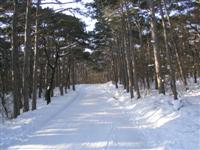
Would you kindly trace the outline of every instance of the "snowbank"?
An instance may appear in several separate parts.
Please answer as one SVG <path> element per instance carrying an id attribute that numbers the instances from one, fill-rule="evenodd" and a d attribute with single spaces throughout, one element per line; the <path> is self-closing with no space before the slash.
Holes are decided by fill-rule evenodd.
<path id="1" fill-rule="evenodd" d="M 120 108 L 128 117 L 132 122 L 134 127 L 142 131 L 145 137 L 147 142 L 153 147 L 161 147 L 161 149 L 168 149 L 175 150 L 173 149 L 184 150 L 195 150 L 200 149 L 200 85 L 190 85 L 190 90 L 183 92 L 183 90 L 179 91 L 181 94 L 179 98 L 180 100 L 174 103 L 173 97 L 168 95 L 166 96 L 157 94 L 157 91 L 150 91 L 148 95 L 139 99 L 133 99 L 131 100 L 129 95 L 121 86 L 117 91 L 111 83 L 105 86 L 110 89 L 106 89 L 113 97 L 107 101 L 111 102 L 115 106 Z M 142 91 L 142 95 L 147 92 Z"/>

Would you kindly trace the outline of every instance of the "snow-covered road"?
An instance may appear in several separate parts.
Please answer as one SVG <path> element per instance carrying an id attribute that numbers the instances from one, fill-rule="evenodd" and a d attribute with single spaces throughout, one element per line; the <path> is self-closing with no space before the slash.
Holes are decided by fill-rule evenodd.
<path id="1" fill-rule="evenodd" d="M 132 127 L 131 123 L 125 115 L 119 108 L 111 106 L 111 103 L 108 102 L 111 97 L 104 88 L 104 86 L 95 86 L 91 85 L 83 88 L 80 85 L 78 88 L 78 95 L 74 96 L 73 101 L 69 103 L 67 102 L 66 106 L 60 112 L 55 115 L 51 119 L 38 129 L 32 133 L 29 137 L 25 142 L 19 143 L 8 148 L 9 150 L 13 149 L 26 150 L 54 149 L 55 150 L 75 150 L 79 149 L 83 150 L 96 149 L 106 149 L 104 150 L 113 149 L 113 150 L 120 149 L 138 149 L 145 148 L 145 143 L 143 135 L 139 130 Z"/>
<path id="2" fill-rule="evenodd" d="M 200 150 L 200 85 L 192 85 L 189 91 L 183 93 L 181 99 L 183 107 L 179 110 L 173 108 L 172 102 L 174 102 L 172 97 L 168 95 L 160 95 L 155 91 L 152 90 L 150 94 L 138 100 L 134 99 L 130 100 L 130 96 L 121 86 L 117 91 L 110 81 L 109 83 L 93 85 L 78 85 L 75 92 L 70 91 L 69 93 L 64 96 L 56 96 L 52 98 L 51 104 L 47 105 L 43 99 L 38 99 L 38 107 L 36 111 L 31 111 L 22 114 L 16 119 L 7 121 L 3 124 L 0 124 L 0 150 L 128 150 L 132 149 L 159 150 Z"/>

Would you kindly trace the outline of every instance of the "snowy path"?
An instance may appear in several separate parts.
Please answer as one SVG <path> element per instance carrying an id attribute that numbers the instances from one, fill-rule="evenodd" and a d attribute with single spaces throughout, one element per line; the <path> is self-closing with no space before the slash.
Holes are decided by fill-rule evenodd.
<path id="1" fill-rule="evenodd" d="M 52 150 L 50 149 L 59 150 L 75 150 L 79 149 L 83 150 L 96 149 L 108 150 L 113 149 L 113 150 L 120 149 L 140 149 L 145 148 L 146 143 L 145 142 L 143 134 L 138 129 L 133 127 L 127 116 L 118 108 L 111 105 L 112 104 L 107 101 L 112 97 L 101 85 L 97 86 L 92 85 L 85 87 L 78 86 L 78 95 L 71 103 L 67 104 L 65 108 L 55 115 L 47 122 L 41 127 L 32 133 L 26 141 L 26 142 L 19 143 L 8 148 L 10 150 L 18 149 L 19 150 L 40 150 L 45 149 Z"/>

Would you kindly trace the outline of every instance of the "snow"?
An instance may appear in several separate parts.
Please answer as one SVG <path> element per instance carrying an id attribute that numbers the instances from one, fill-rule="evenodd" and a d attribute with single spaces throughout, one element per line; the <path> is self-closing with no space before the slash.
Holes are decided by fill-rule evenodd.
<path id="1" fill-rule="evenodd" d="M 179 110 L 183 105 L 181 100 L 174 100 L 176 101 L 172 101 L 173 106 L 174 110 Z"/>
<path id="2" fill-rule="evenodd" d="M 0 125 L 1 133 L 1 145 L 0 149 L 5 150 L 31 150 L 35 149 L 40 150 L 46 149 L 67 150 L 90 150 L 95 149 L 99 150 L 106 149 L 112 150 L 121 149 L 121 150 L 132 149 L 172 150 L 176 149 L 195 150 L 200 149 L 200 85 L 194 85 L 186 92 L 182 91 L 181 96 L 178 101 L 174 103 L 172 95 L 158 95 L 156 91 L 141 91 L 143 97 L 138 100 L 129 98 L 129 94 L 125 92 L 121 86 L 116 90 L 111 82 L 105 84 L 83 85 L 78 85 L 76 93 L 71 91 L 62 97 L 58 96 L 54 97 L 50 105 L 46 105 L 42 99 L 39 100 L 39 106 L 36 111 L 28 112 L 23 114 L 16 119 L 11 121 L 7 121 Z"/>
<path id="3" fill-rule="evenodd" d="M 190 90 L 186 93 L 182 93 L 180 86 L 179 88 L 181 95 L 178 101 L 173 100 L 172 96 L 168 96 L 160 95 L 156 94 L 155 91 L 148 91 L 149 95 L 147 95 L 140 100 L 127 101 L 129 98 L 129 94 L 126 94 L 124 90 L 119 90 L 114 92 L 114 97 L 113 103 L 125 111 L 126 114 L 128 114 L 129 118 L 135 124 L 132 126 L 141 130 L 145 136 L 145 140 L 148 141 L 148 145 L 161 147 L 164 149 L 186 149 L 186 150 L 190 149 L 195 150 L 200 148 L 200 90 L 200 86 L 198 85 L 191 87 L 190 85 Z"/>

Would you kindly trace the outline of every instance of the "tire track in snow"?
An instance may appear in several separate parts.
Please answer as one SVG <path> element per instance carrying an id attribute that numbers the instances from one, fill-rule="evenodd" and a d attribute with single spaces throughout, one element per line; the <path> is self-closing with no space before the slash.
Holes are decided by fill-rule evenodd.
<path id="1" fill-rule="evenodd" d="M 43 129 L 44 128 L 51 122 L 52 118 L 55 118 L 65 111 L 70 106 L 76 101 L 77 101 L 78 98 L 80 98 L 80 93 L 76 92 L 78 93 L 73 93 L 73 96 L 72 96 L 67 99 L 69 101 L 61 107 L 57 109 L 56 110 L 58 111 L 51 113 L 53 114 L 48 116 L 48 117 L 41 121 L 39 121 L 39 125 L 36 126 L 35 124 L 31 124 L 26 127 L 28 128 L 23 127 L 22 132 L 23 133 L 16 138 L 18 139 L 24 139 L 22 140 L 18 140 L 20 141 L 15 140 L 10 142 L 9 145 L 15 144 L 17 142 L 19 144 L 25 143 L 29 141 L 29 139 L 32 135 L 33 134 L 38 131 Z M 3 148 L 9 148 L 5 144 Z M 43 109 L 52 109 L 47 107 L 45 108 Z M 63 102 L 58 105 L 61 105 L 65 102 Z M 51 102 L 49 106 L 51 107 Z M 63 95 L 66 96 L 68 95 Z M 38 113 L 40 112 L 35 112 Z M 64 98 L 63 96 L 62 98 Z"/>
<path id="2" fill-rule="evenodd" d="M 121 120 L 123 122 L 118 122 L 113 126 L 112 127 L 112 132 L 110 133 L 111 141 L 114 146 L 114 149 L 121 149 L 120 147 L 119 138 L 118 140 L 119 135 L 117 133 L 117 127 L 124 124 L 125 123 L 131 124 L 139 129 L 140 127 L 140 126 L 137 120 L 133 119 L 135 120 L 131 119 L 134 118 L 131 113 L 128 110 L 122 109 L 126 106 L 123 103 L 118 100 L 118 97 L 115 97 L 114 93 L 112 93 L 112 89 L 111 89 L 108 87 L 103 87 L 103 91 L 104 89 L 106 96 L 107 94 L 109 98 L 117 100 L 115 102 L 111 101 L 108 100 L 107 103 L 110 103 L 112 107 L 114 107 L 119 108 L 121 115 L 124 116 Z M 135 130 L 135 132 L 145 139 L 145 133 L 141 130 Z M 108 147 L 113 145 L 110 145 L 110 141 L 108 139 L 108 145 L 107 145 L 105 150 L 109 150 L 110 148 L 110 147 Z M 149 144 L 145 141 L 136 141 L 143 143 L 144 146 Z M 132 100 L 131 104 L 133 102 Z M 115 105 L 116 103 L 117 105 L 117 106 Z M 112 146 L 111 148 L 112 149 L 113 149 Z"/>
<path id="3" fill-rule="evenodd" d="M 55 113 L 52 114 L 54 115 L 51 115 L 46 119 L 45 120 L 40 127 L 33 129 L 35 130 L 30 133 L 33 133 L 38 130 L 40 130 L 52 120 L 52 118 L 56 118 L 59 114 L 63 113 L 66 109 L 78 99 L 80 95 L 79 93 L 75 93 L 72 97 L 70 97 L 69 101 L 64 105 L 60 108 L 62 109 L 58 109 Z"/>
<path id="4" fill-rule="evenodd" d="M 100 86 L 91 87 L 87 86 L 76 90 L 79 91 L 69 98 L 67 103 L 63 103 L 63 100 L 57 107 L 59 107 L 54 115 L 51 115 L 50 119 L 44 124 L 42 128 L 38 128 L 37 131 L 32 134 L 32 137 L 28 138 L 25 143 L 18 143 L 19 149 L 23 150 L 27 149 L 27 146 L 41 146 L 40 150 L 41 149 L 48 149 L 46 148 L 65 150 L 83 150 L 96 149 L 109 150 L 137 148 L 143 144 L 140 138 L 137 138 L 137 136 L 142 136 L 139 131 L 135 131 L 134 129 L 130 128 L 132 124 L 128 119 L 129 119 L 118 106 L 115 106 L 108 101 L 113 96 L 108 92 L 109 88 L 100 85 Z M 69 132 L 68 128 L 75 129 L 74 133 Z M 82 105 L 85 103 L 91 104 L 93 105 Z M 52 143 L 48 142 L 52 141 Z"/>

